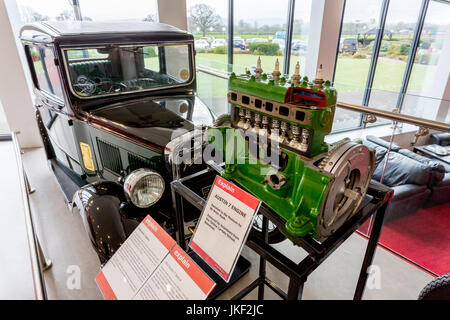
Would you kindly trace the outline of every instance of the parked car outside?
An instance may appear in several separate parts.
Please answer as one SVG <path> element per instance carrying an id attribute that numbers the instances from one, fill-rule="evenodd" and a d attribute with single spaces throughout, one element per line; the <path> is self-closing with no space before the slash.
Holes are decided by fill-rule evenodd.
<path id="1" fill-rule="evenodd" d="M 198 49 L 202 49 L 206 50 L 210 48 L 210 44 L 205 40 L 200 39 L 195 41 L 195 48 Z"/>
<path id="2" fill-rule="evenodd" d="M 280 49 L 280 50 L 284 51 L 285 49 L 285 40 L 283 39 L 274 39 L 273 38 L 272 43 L 275 43 L 279 45 Z"/>
<path id="3" fill-rule="evenodd" d="M 246 45 L 246 41 L 241 38 L 234 38 L 233 41 L 233 48 L 238 48 L 242 50 L 245 50 L 247 46 Z"/>
<path id="4" fill-rule="evenodd" d="M 341 39 L 339 49 L 340 52 L 349 52 L 356 53 L 358 48 L 358 42 L 356 38 L 344 38 L 346 39 Z"/>
<path id="5" fill-rule="evenodd" d="M 36 101 L 36 120 L 50 166 L 54 172 L 69 206 L 78 208 L 87 233 L 101 262 L 105 263 L 117 250 L 145 216 L 150 215 L 168 231 L 174 234 L 176 219 L 174 215 L 170 191 L 172 176 L 171 165 L 167 157 L 168 145 L 179 134 L 193 132 L 194 124 L 211 125 L 216 117 L 196 95 L 196 73 L 194 67 L 194 39 L 192 35 L 176 28 L 165 24 L 139 22 L 115 23 L 85 22 L 71 21 L 67 22 L 42 22 L 24 26 L 20 34 L 33 84 Z M 193 166 L 181 168 L 183 175 L 198 169 Z"/>
<path id="6" fill-rule="evenodd" d="M 294 40 L 292 43 L 292 50 L 295 51 L 299 51 L 301 50 L 306 51 L 307 49 L 307 43 L 306 41 L 298 40 Z"/>
<path id="7" fill-rule="evenodd" d="M 227 42 L 226 39 L 216 39 L 212 42 L 211 47 L 211 48 L 215 48 L 223 46 L 227 46 Z"/>

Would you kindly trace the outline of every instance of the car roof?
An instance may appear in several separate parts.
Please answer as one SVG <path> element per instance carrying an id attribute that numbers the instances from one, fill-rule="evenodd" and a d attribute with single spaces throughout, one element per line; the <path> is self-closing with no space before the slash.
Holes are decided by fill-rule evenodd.
<path id="1" fill-rule="evenodd" d="M 73 44 L 107 42 L 120 42 L 153 41 L 169 41 L 192 40 L 193 38 L 191 34 L 187 32 L 166 24 L 161 23 L 141 22 L 103 22 L 81 21 L 46 21 L 25 25 L 20 32 L 20 38 L 25 41 L 40 42 L 56 42 L 60 44 Z"/>

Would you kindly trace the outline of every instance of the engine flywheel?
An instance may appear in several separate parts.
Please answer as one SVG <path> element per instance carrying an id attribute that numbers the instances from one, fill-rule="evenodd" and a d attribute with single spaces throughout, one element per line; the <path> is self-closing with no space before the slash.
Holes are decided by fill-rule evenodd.
<path id="1" fill-rule="evenodd" d="M 318 240 L 322 241 L 332 234 L 346 221 L 355 214 L 367 191 L 375 166 L 375 153 L 365 146 L 354 142 L 346 142 L 335 147 L 321 164 L 321 168 L 332 175 L 333 179 L 331 181 L 325 197 L 321 212 L 318 217 L 317 224 Z"/>

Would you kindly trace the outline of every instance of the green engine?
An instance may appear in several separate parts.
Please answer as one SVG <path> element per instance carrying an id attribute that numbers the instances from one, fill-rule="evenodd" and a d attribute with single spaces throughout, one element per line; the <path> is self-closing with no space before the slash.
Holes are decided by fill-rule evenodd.
<path id="1" fill-rule="evenodd" d="M 334 145 L 328 145 L 323 139 L 331 131 L 336 105 L 337 92 L 328 81 L 322 80 L 320 67 L 315 80 L 309 81 L 307 77 L 300 78 L 298 62 L 295 71 L 290 80 L 282 77 L 278 69 L 278 60 L 271 75 L 263 73 L 259 58 L 257 66 L 253 74 L 249 72 L 238 76 L 233 73 L 229 79 L 229 87 L 228 100 L 231 105 L 231 115 L 220 117 L 214 128 L 208 128 L 208 142 L 215 147 L 224 150 L 225 165 L 224 178 L 236 181 L 286 220 L 286 228 L 293 236 L 303 236 L 310 234 L 322 242 L 355 213 L 365 194 L 374 171 L 375 157 L 374 152 L 363 145 L 347 139 Z M 223 138 L 218 140 L 218 130 Z"/>

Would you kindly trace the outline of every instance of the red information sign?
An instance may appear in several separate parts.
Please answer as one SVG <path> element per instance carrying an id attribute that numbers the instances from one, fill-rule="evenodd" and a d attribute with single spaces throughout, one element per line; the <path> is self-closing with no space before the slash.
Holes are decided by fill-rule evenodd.
<path id="1" fill-rule="evenodd" d="M 141 299 L 177 299 L 181 300 L 200 299 L 205 299 L 216 285 L 176 243 L 174 239 L 154 220 L 148 215 L 107 263 L 96 277 L 97 283 L 106 300 Z"/>
<path id="2" fill-rule="evenodd" d="M 253 220 L 261 202 L 257 198 L 230 182 L 217 175 L 191 241 L 190 247 L 226 281 L 228 282 L 233 271 L 252 226 Z"/>

